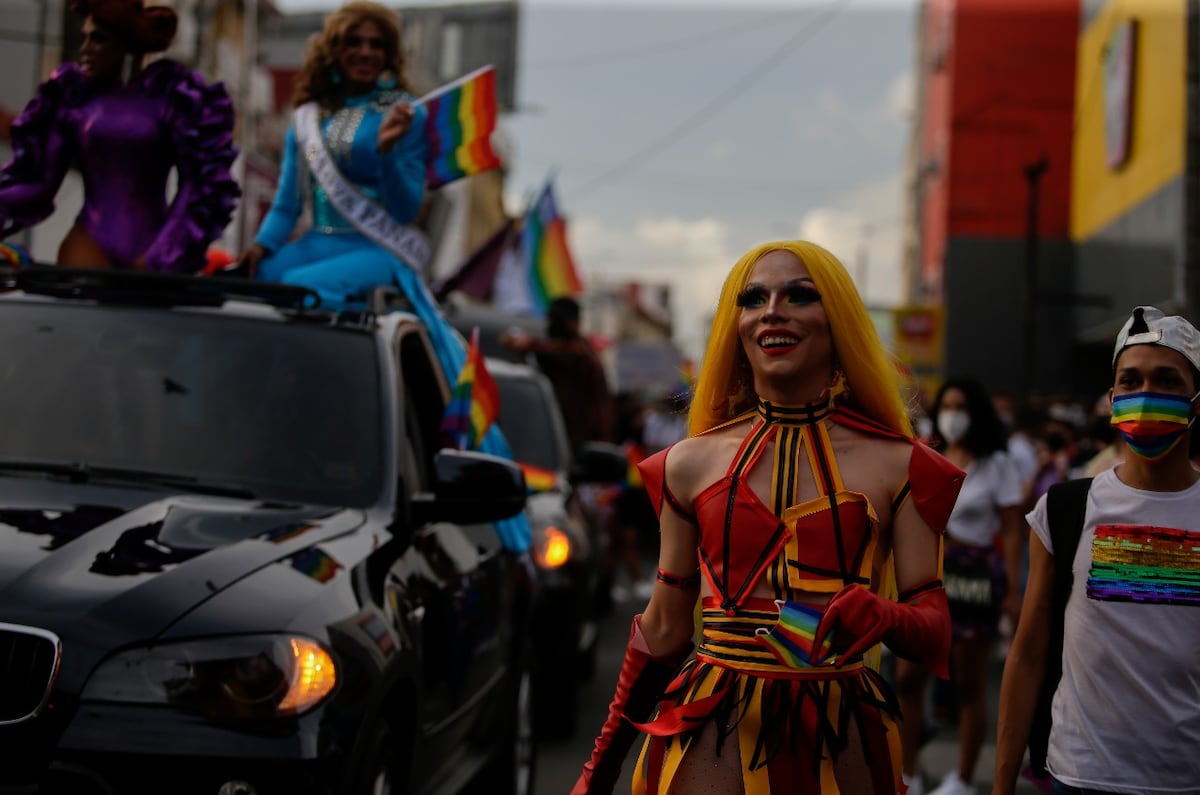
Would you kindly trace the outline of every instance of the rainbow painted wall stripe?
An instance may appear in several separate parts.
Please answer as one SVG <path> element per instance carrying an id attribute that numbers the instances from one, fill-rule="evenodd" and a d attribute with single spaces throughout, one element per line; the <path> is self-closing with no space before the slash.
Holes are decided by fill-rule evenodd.
<path id="1" fill-rule="evenodd" d="M 429 188 L 436 188 L 463 177 L 500 167 L 502 161 L 492 148 L 490 137 L 496 126 L 497 111 L 494 67 L 489 65 L 469 74 L 457 81 L 418 100 L 429 111 L 424 125 L 429 148 L 427 156 L 427 184 Z"/>
<path id="2" fill-rule="evenodd" d="M 1148 526 L 1114 525 L 1100 525 L 1096 529 L 1092 545 L 1092 563 L 1087 583 L 1088 598 L 1104 601 L 1130 601 L 1161 604 L 1200 605 L 1200 536 L 1198 532 Z"/>

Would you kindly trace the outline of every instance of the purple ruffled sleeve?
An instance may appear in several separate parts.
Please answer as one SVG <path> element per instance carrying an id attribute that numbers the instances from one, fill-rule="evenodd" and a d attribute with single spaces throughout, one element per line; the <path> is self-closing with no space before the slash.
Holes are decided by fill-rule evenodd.
<path id="1" fill-rule="evenodd" d="M 84 77 L 76 64 L 65 64 L 57 69 L 50 78 L 39 86 L 37 92 L 14 122 L 11 129 L 12 158 L 0 171 L 0 237 L 32 226 L 48 217 L 54 211 L 54 199 L 71 162 L 67 141 L 58 124 L 66 108 L 79 104 L 82 96 Z"/>
<path id="2" fill-rule="evenodd" d="M 170 128 L 175 150 L 178 185 L 166 222 L 143 257 L 149 271 L 195 272 L 203 267 L 208 245 L 220 236 L 230 221 L 241 191 L 230 171 L 238 151 L 233 147 L 234 113 L 232 102 L 222 83 L 208 84 L 199 73 L 189 71 L 177 62 L 162 59 L 147 67 L 143 73 L 148 95 L 164 97 L 166 101 L 165 122 Z"/>

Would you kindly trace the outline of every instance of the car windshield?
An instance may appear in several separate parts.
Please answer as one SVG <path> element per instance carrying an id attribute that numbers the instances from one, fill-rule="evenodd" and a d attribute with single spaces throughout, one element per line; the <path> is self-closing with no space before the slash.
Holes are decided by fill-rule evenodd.
<path id="1" fill-rule="evenodd" d="M 235 486 L 259 498 L 363 507 L 375 501 L 381 491 L 383 460 L 379 376 L 372 338 L 360 333 L 199 313 L 147 309 L 10 303 L 0 307 L 0 413 L 6 431 L 0 435 L 0 464 L 19 462 L 77 465 L 83 470 L 119 469 Z"/>
<path id="2" fill-rule="evenodd" d="M 556 407 L 549 403 L 535 381 L 525 378 L 498 375 L 494 377 L 500 393 L 500 408 L 498 423 L 513 450 L 515 460 L 550 470 L 559 471 L 565 468 L 560 449 L 549 414 Z"/>

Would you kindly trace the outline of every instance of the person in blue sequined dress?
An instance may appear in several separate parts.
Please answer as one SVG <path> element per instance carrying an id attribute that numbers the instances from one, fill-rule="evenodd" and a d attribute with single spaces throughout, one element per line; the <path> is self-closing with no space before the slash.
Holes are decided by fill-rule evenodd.
<path id="1" fill-rule="evenodd" d="M 454 384 L 466 360 L 465 343 L 444 317 L 422 277 L 419 263 L 407 261 L 359 230 L 355 222 L 341 213 L 312 171 L 298 120 L 302 107 L 313 102 L 319 109 L 319 124 L 324 145 L 343 178 L 375 208 L 382 208 L 398 226 L 408 226 L 417 219 L 425 198 L 428 143 L 424 133 L 426 109 L 417 105 L 405 75 L 399 21 L 393 10 L 374 2 L 349 2 L 326 16 L 322 32 L 312 38 L 296 87 L 297 119 L 286 132 L 280 181 L 270 209 L 252 245 L 241 255 L 241 265 L 256 279 L 308 287 L 320 296 L 322 307 L 336 310 L 362 307 L 374 286 L 391 285 L 403 291 L 412 310 L 422 321 L 448 383 Z M 497 525 L 509 548 L 528 549 L 529 528 L 523 514 Z M 493 425 L 479 449 L 511 459 L 511 448 Z M 311 226 L 297 238 L 291 239 L 305 210 L 311 215 Z"/>
<path id="2" fill-rule="evenodd" d="M 367 198 L 382 206 L 399 225 L 414 222 L 424 201 L 426 141 L 422 133 L 424 108 L 414 108 L 404 73 L 398 20 L 390 10 L 374 3 L 353 1 L 328 15 L 321 33 L 312 39 L 296 88 L 295 108 L 314 102 L 320 109 L 320 126 L 326 147 L 344 177 Z M 241 259 L 259 279 L 308 286 L 320 294 L 323 305 L 339 308 L 363 296 L 375 285 L 392 283 L 413 268 L 365 235 L 335 208 L 326 191 L 312 175 L 300 146 L 296 123 L 286 133 L 280 181 L 273 203 L 253 243 Z M 311 227 L 301 237 L 288 242 L 306 208 L 311 214 Z"/>

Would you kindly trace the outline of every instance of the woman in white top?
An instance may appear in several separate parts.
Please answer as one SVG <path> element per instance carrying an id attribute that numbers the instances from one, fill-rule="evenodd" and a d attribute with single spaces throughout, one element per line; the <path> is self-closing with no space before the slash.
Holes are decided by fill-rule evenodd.
<path id="1" fill-rule="evenodd" d="M 1021 605 L 1022 484 L 1018 468 L 1007 451 L 1006 430 L 982 384 L 972 378 L 954 378 L 944 382 L 933 404 L 933 444 L 952 462 L 968 473 L 950 517 L 944 539 L 943 578 L 950 605 L 954 638 L 951 656 L 952 681 L 959 704 L 959 749 L 957 769 L 949 771 L 933 795 L 966 795 L 976 793 L 971 783 L 987 726 L 986 677 L 989 658 L 993 651 L 1001 613 L 1016 621 Z M 918 752 L 924 724 L 924 700 L 929 671 L 918 664 L 897 659 L 896 690 L 901 705 L 905 779 L 911 795 L 922 795 L 924 790 L 918 771 Z"/>

